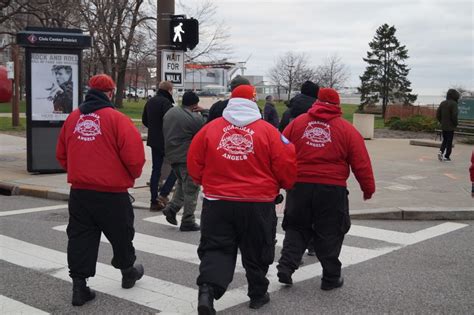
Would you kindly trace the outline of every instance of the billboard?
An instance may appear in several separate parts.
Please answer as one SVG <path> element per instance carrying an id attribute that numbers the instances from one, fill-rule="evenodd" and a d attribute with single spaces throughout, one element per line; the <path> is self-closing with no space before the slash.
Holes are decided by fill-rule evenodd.
<path id="1" fill-rule="evenodd" d="M 53 53 L 41 53 L 31 52 L 31 82 L 34 82 L 31 87 L 31 119 L 34 121 L 64 121 L 71 112 L 79 106 L 79 54 Z"/>

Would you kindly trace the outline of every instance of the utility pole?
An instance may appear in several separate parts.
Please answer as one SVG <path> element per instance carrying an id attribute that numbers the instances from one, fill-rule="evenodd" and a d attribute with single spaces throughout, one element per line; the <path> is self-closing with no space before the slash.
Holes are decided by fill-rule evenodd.
<path id="1" fill-rule="evenodd" d="M 161 80 L 161 56 L 162 58 L 161 50 L 170 48 L 170 25 L 171 17 L 175 12 L 175 0 L 157 0 L 157 43 L 156 76 L 156 90 Z"/>
<path id="2" fill-rule="evenodd" d="M 20 87 L 20 73 L 19 50 L 19 46 L 16 44 L 12 46 L 12 57 L 14 64 L 14 78 L 13 80 L 14 86 L 12 104 L 12 126 L 15 127 L 19 126 L 20 119 L 19 116 L 19 108 L 20 90 L 19 85 Z"/>

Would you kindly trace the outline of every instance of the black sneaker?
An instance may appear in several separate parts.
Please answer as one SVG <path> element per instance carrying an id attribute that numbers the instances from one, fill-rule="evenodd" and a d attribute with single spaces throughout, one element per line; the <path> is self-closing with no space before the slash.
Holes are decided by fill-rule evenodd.
<path id="1" fill-rule="evenodd" d="M 442 160 L 445 162 L 451 162 L 452 160 L 448 157 L 447 159 L 446 157 Z"/>
<path id="2" fill-rule="evenodd" d="M 288 274 L 284 272 L 278 272 L 277 275 L 278 278 L 280 283 L 282 283 L 286 285 L 291 286 L 293 283 L 291 275 Z"/>
<path id="3" fill-rule="evenodd" d="M 139 264 L 137 264 L 129 268 L 121 270 L 122 274 L 122 288 L 127 289 L 131 288 L 135 285 L 136 281 L 140 280 L 144 274 L 144 269 L 143 265 Z"/>
<path id="4" fill-rule="evenodd" d="M 186 225 L 181 224 L 180 229 L 180 231 L 184 231 L 182 232 L 189 231 L 200 231 L 200 225 L 196 223 L 192 223 L 194 224 L 184 224 Z"/>
<path id="5" fill-rule="evenodd" d="M 343 277 L 340 277 L 336 282 L 332 282 L 322 281 L 321 284 L 321 289 L 326 291 L 341 287 L 344 283 L 344 281 Z"/>
<path id="6" fill-rule="evenodd" d="M 444 158 L 443 153 L 444 152 L 439 151 L 437 157 L 438 155 L 438 160 L 441 161 L 443 161 Z"/>
<path id="7" fill-rule="evenodd" d="M 77 278 L 73 279 L 73 286 L 72 305 L 75 306 L 81 306 L 85 304 L 87 302 L 94 299 L 96 295 L 94 291 L 88 287 L 87 288 L 85 279 L 75 279 Z"/>
<path id="8" fill-rule="evenodd" d="M 198 298 L 198 314 L 201 315 L 212 315 L 216 314 L 216 310 L 214 308 L 213 303 L 214 299 L 213 288 L 207 285 L 208 284 L 204 284 L 200 286 L 199 285 Z"/>
<path id="9" fill-rule="evenodd" d="M 270 297 L 267 291 L 262 297 L 251 299 L 249 304 L 249 308 L 254 309 L 259 309 L 270 301 Z"/>
<path id="10" fill-rule="evenodd" d="M 176 217 L 176 213 L 172 212 L 169 208 L 165 208 L 162 212 L 165 216 L 166 217 L 166 221 L 170 223 L 171 224 L 176 226 L 178 223 Z"/>

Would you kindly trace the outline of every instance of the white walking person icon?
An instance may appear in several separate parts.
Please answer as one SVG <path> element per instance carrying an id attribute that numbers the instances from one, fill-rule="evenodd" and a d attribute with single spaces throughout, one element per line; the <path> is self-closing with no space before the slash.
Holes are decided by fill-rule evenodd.
<path id="1" fill-rule="evenodd" d="M 183 23 L 180 22 L 178 26 L 174 27 L 174 35 L 173 42 L 182 42 L 182 40 L 181 33 L 185 33 L 183 29 L 182 30 Z"/>

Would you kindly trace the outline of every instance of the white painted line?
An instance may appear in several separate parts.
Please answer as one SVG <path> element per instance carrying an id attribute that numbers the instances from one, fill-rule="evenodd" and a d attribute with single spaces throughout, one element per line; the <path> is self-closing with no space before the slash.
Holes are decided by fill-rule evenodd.
<path id="1" fill-rule="evenodd" d="M 400 177 L 400 179 L 407 180 L 414 180 L 412 181 L 424 179 L 427 177 L 416 175 L 408 175 Z"/>
<path id="2" fill-rule="evenodd" d="M 0 217 L 5 216 L 15 215 L 29 213 L 39 212 L 53 210 L 64 209 L 68 209 L 68 204 L 64 204 L 62 205 L 48 206 L 42 207 L 23 209 L 14 210 L 8 211 L 1 211 L 0 213 Z"/>
<path id="3" fill-rule="evenodd" d="M 37 315 L 50 314 L 48 313 L 43 311 L 15 300 L 9 298 L 2 295 L 0 295 L 0 313 L 4 315 L 11 314 L 26 314 Z"/>
<path id="4" fill-rule="evenodd" d="M 405 191 L 414 189 L 415 187 L 407 185 L 397 184 L 393 184 L 395 185 L 391 185 L 383 188 L 395 191 Z"/>
<path id="5" fill-rule="evenodd" d="M 191 313 L 195 313 L 197 301 L 197 290 L 181 285 L 147 276 L 146 275 L 136 284 L 134 288 L 127 290 L 121 288 L 121 274 L 119 270 L 105 264 L 97 263 L 97 275 L 87 283 L 95 290 L 126 300 L 158 310 L 183 314 Z M 66 254 L 61 252 L 36 245 L 2 235 L 0 235 L 0 246 L 2 254 L 2 259 L 10 263 L 42 272 L 65 281 L 71 281 L 68 272 Z"/>

